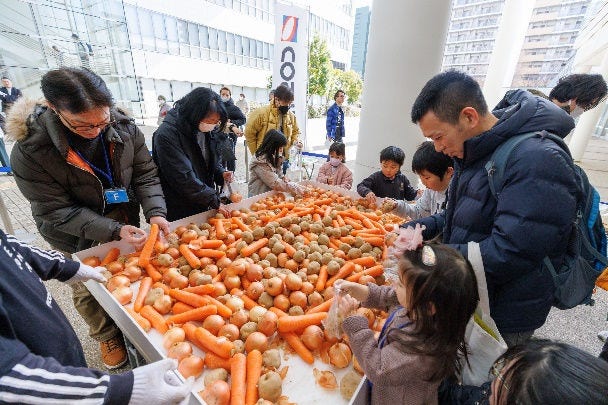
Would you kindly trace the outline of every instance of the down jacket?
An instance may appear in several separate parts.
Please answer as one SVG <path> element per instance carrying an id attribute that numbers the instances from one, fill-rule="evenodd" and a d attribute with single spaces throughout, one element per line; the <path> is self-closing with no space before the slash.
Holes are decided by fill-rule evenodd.
<path id="1" fill-rule="evenodd" d="M 166 200 L 168 214 L 167 219 L 172 221 L 218 208 L 220 204 L 216 186 L 224 183 L 222 175 L 224 171 L 219 156 L 219 136 L 225 137 L 225 134 L 215 133 L 208 133 L 204 135 L 208 142 L 210 162 L 206 162 L 197 140 L 198 131 L 190 127 L 184 120 L 179 117 L 178 108 L 170 110 L 160 127 L 153 134 L 153 157 L 159 169 L 159 175 Z"/>
<path id="2" fill-rule="evenodd" d="M 248 148 L 252 155 L 255 155 L 255 151 L 259 148 L 268 130 L 272 129 L 281 130 L 279 124 L 279 112 L 273 101 L 270 105 L 256 109 L 250 115 L 245 128 L 245 136 Z M 297 141 L 300 131 L 295 116 L 291 111 L 283 116 L 283 133 L 287 139 L 287 145 L 284 149 L 284 155 L 289 159 L 289 151 L 293 143 Z"/>
<path id="3" fill-rule="evenodd" d="M 326 125 L 326 137 L 333 139 L 336 139 L 336 133 L 339 128 L 341 136 L 337 139 L 342 139 L 345 135 L 344 117 L 344 113 L 342 109 L 335 103 L 327 110 Z"/>
<path id="4" fill-rule="evenodd" d="M 541 263 L 547 255 L 556 267 L 561 264 L 571 230 L 577 202 L 581 191 L 576 179 L 572 158 L 568 152 L 549 139 L 537 137 L 523 141 L 511 154 L 505 170 L 505 182 L 496 200 L 490 191 L 487 172 L 484 166 L 498 146 L 510 137 L 527 132 L 545 130 L 563 138 L 574 126 L 574 121 L 567 113 L 552 103 L 522 90 L 520 101 L 507 109 L 493 112 L 500 120 L 487 131 L 464 142 L 464 159 L 454 159 L 455 172 L 449 187 L 447 208 L 443 213 L 420 219 L 408 224 L 419 223 L 426 225 L 425 238 L 431 238 L 443 231 L 443 243 L 451 244 L 467 257 L 467 241 L 479 242 L 486 273 L 491 313 L 501 333 L 513 333 L 533 330 L 542 326 L 552 305 L 554 286 L 551 276 Z"/>
<path id="5" fill-rule="evenodd" d="M 102 216 L 106 207 L 102 184 L 92 170 L 68 145 L 67 136 L 69 129 L 62 124 L 58 116 L 44 105 L 22 98 L 12 108 L 7 121 L 7 135 L 16 141 L 11 154 L 11 164 L 17 185 L 24 196 L 30 201 L 33 218 L 42 236 L 54 248 L 70 253 L 91 247 L 94 242 L 107 242 L 117 235 L 123 223 L 139 226 L 139 203 L 147 220 L 154 216 L 166 217 L 166 209 L 156 167 L 146 146 L 144 135 L 124 112 L 118 109 L 111 109 L 111 116 L 116 122 L 101 133 L 109 146 L 111 163 L 115 183 L 129 191 L 129 203 L 123 203 L 107 215 L 115 219 Z"/>

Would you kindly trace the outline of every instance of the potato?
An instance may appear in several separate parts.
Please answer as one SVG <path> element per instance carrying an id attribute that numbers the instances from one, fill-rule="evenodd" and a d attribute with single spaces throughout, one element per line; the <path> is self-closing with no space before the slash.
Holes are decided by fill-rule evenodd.
<path id="1" fill-rule="evenodd" d="M 166 267 L 171 266 L 171 263 L 172 265 L 174 259 L 168 254 L 162 253 L 164 254 L 159 254 L 156 259 L 161 266 Z"/>
<path id="2" fill-rule="evenodd" d="M 331 226 L 333 224 L 331 216 L 327 216 L 322 219 L 322 221 L 323 225 L 327 227 Z"/>
<path id="3" fill-rule="evenodd" d="M 294 252 L 293 260 L 297 262 L 297 263 L 301 263 L 306 257 L 306 253 L 302 250 L 296 250 L 295 254 Z"/>
<path id="4" fill-rule="evenodd" d="M 281 227 L 283 227 L 288 228 L 291 224 L 291 218 L 289 217 L 282 217 L 284 218 L 280 218 L 279 223 Z"/>
<path id="5" fill-rule="evenodd" d="M 331 261 L 327 263 L 327 271 L 330 276 L 332 276 L 336 274 L 340 268 L 341 267 L 339 263 L 335 260 L 331 260 Z"/>
<path id="6" fill-rule="evenodd" d="M 295 235 L 299 235 L 301 233 L 301 229 L 300 225 L 296 224 L 292 224 L 289 228 L 289 231 Z"/>
<path id="7" fill-rule="evenodd" d="M 347 374 L 346 373 L 340 381 L 340 392 L 343 398 L 350 400 L 357 388 L 360 383 L 362 377 L 358 373 L 351 369 Z"/>
<path id="8" fill-rule="evenodd" d="M 263 365 L 266 367 L 273 367 L 274 369 L 278 369 L 281 365 L 281 357 L 280 353 L 278 349 L 269 349 L 263 353 Z"/>
<path id="9" fill-rule="evenodd" d="M 312 233 L 319 234 L 323 232 L 324 230 L 323 224 L 321 223 L 316 222 L 310 225 L 310 230 Z"/>
<path id="10" fill-rule="evenodd" d="M 253 238 L 254 240 L 258 240 L 262 238 L 262 236 L 263 238 L 265 233 L 264 228 L 258 227 L 259 228 L 255 228 L 252 233 L 253 234 Z"/>
<path id="11" fill-rule="evenodd" d="M 314 261 L 310 261 L 307 267 L 307 273 L 308 275 L 317 274 L 319 273 L 320 269 L 321 266 L 319 262 Z"/>
<path id="12" fill-rule="evenodd" d="M 202 223 L 200 227 L 199 228 L 199 229 L 204 230 L 209 230 L 213 227 L 208 223 Z"/>
<path id="13" fill-rule="evenodd" d="M 329 237 L 325 234 L 320 234 L 317 240 L 317 241 L 319 245 L 323 245 L 327 246 L 329 243 Z"/>
<path id="14" fill-rule="evenodd" d="M 304 220 L 302 222 L 301 220 L 299 227 L 300 225 L 301 231 L 308 231 L 310 229 L 310 225 L 308 221 Z"/>
<path id="15" fill-rule="evenodd" d="M 265 260 L 267 260 L 270 264 L 270 266 L 275 267 L 277 266 L 278 262 L 277 255 L 276 255 L 273 253 L 268 253 L 266 256 Z"/>
<path id="16" fill-rule="evenodd" d="M 314 251 L 308 255 L 308 259 L 312 262 L 314 261 L 315 262 L 321 263 L 322 261 L 322 256 L 320 252 L 316 251 Z"/>
<path id="17" fill-rule="evenodd" d="M 281 397 L 282 393 L 282 380 L 280 376 L 277 372 L 271 371 L 260 377 L 258 384 L 258 393 L 260 398 L 273 402 L 275 402 Z"/>
<path id="18" fill-rule="evenodd" d="M 282 243 L 278 242 L 274 244 L 271 249 L 272 251 L 275 255 L 279 255 L 280 253 L 284 252 L 285 248 L 285 247 Z"/>
<path id="19" fill-rule="evenodd" d="M 213 382 L 218 380 L 227 381 L 228 377 L 228 373 L 225 369 L 221 368 L 217 368 L 217 369 L 208 370 L 205 374 L 204 379 L 204 385 L 205 387 L 209 386 Z"/>
<path id="20" fill-rule="evenodd" d="M 288 314 L 292 316 L 303 315 L 304 315 L 304 310 L 299 306 L 291 306 L 288 311 Z"/>
<path id="21" fill-rule="evenodd" d="M 362 254 L 361 250 L 358 248 L 352 248 L 348 251 L 347 256 L 349 259 L 353 259 L 360 258 Z"/>
<path id="22" fill-rule="evenodd" d="M 192 271 L 192 267 L 189 265 L 183 265 L 185 266 L 180 266 L 180 268 L 179 269 L 181 274 L 187 277 L 190 273 Z"/>
<path id="23" fill-rule="evenodd" d="M 152 288 L 147 294 L 145 298 L 144 303 L 146 305 L 153 305 L 156 300 L 160 297 L 164 295 L 164 290 L 161 288 Z"/>
<path id="24" fill-rule="evenodd" d="M 365 243 L 365 240 L 362 238 L 357 236 L 355 239 L 354 246 L 354 247 L 359 248 Z"/>
<path id="25" fill-rule="evenodd" d="M 276 227 L 273 226 L 269 224 L 263 228 L 264 232 L 264 235 L 269 238 L 275 235 L 276 233 Z"/>
<path id="26" fill-rule="evenodd" d="M 373 248 L 372 245 L 367 242 L 365 242 L 360 248 L 361 252 L 363 253 L 367 253 L 371 252 Z"/>
<path id="27" fill-rule="evenodd" d="M 288 243 L 293 243 L 295 238 L 295 235 L 290 231 L 285 231 L 285 233 L 283 235 L 283 240 Z"/>
<path id="28" fill-rule="evenodd" d="M 339 249 L 346 253 L 351 249 L 351 246 L 349 244 L 345 243 L 341 243 L 339 247 Z"/>
<path id="29" fill-rule="evenodd" d="M 322 264 L 327 264 L 333 259 L 334 255 L 328 252 L 324 252 L 322 256 Z"/>

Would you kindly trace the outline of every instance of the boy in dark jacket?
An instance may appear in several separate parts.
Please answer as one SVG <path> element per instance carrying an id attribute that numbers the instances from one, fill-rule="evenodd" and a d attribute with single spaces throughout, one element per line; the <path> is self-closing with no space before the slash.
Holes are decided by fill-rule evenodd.
<path id="1" fill-rule="evenodd" d="M 380 156 L 381 170 L 371 175 L 358 184 L 357 191 L 361 196 L 367 199 L 370 204 L 376 204 L 376 197 L 384 197 L 399 200 L 410 201 L 416 199 L 417 190 L 412 187 L 407 177 L 399 171 L 404 162 L 405 154 L 399 147 L 389 146 L 381 151 Z"/>

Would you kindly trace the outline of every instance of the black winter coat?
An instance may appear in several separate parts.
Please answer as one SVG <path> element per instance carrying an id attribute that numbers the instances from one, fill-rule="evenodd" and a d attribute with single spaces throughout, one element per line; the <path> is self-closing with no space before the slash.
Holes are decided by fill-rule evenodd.
<path id="1" fill-rule="evenodd" d="M 231 98 L 229 100 L 223 103 L 225 108 L 227 112 L 227 115 L 231 123 L 235 124 L 238 128 L 244 125 L 246 121 L 246 118 L 242 111 L 236 106 Z"/>
<path id="2" fill-rule="evenodd" d="M 213 209 L 218 208 L 220 203 L 215 184 L 222 184 L 223 180 L 222 175 L 224 171 L 218 156 L 217 134 L 211 133 L 205 134 L 210 159 L 207 163 L 203 157 L 201 148 L 197 141 L 197 129 L 193 129 L 180 118 L 178 110 L 174 108 L 168 112 L 165 119 L 153 135 L 153 158 L 157 165 L 167 207 L 167 220 L 172 221 Z"/>
<path id="3" fill-rule="evenodd" d="M 543 325 L 551 307 L 554 284 L 549 273 L 541 263 L 547 255 L 556 267 L 561 264 L 571 230 L 580 188 L 577 184 L 571 155 L 551 140 L 544 138 L 532 138 L 522 142 L 512 153 L 505 170 L 505 182 L 497 201 L 491 194 L 485 164 L 499 145 L 512 136 L 538 130 L 546 130 L 563 138 L 574 126 L 574 121 L 567 113 L 552 103 L 522 90 L 520 102 L 507 109 L 495 112 L 499 120 L 491 129 L 464 142 L 464 159 L 454 159 L 454 174 L 449 188 L 447 207 L 443 213 L 413 221 L 409 224 L 420 223 L 426 225 L 425 238 L 431 238 L 443 231 L 443 242 L 455 246 L 466 258 L 468 241 L 479 242 L 486 273 L 491 313 L 501 333 L 512 333 L 533 330 Z"/>
<path id="4" fill-rule="evenodd" d="M 413 188 L 405 175 L 400 172 L 397 173 L 394 179 L 388 179 L 381 171 L 377 171 L 362 181 L 357 186 L 357 191 L 363 198 L 371 191 L 378 197 L 384 197 L 399 200 L 411 201 L 415 199 L 416 195 L 416 189 Z"/>

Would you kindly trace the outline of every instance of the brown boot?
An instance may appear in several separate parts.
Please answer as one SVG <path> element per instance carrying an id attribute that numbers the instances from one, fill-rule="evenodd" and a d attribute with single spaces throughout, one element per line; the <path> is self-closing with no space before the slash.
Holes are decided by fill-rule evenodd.
<path id="1" fill-rule="evenodd" d="M 100 343 L 100 348 L 102 360 L 107 369 L 115 369 L 120 367 L 126 363 L 128 359 L 126 348 L 121 334 Z"/>

